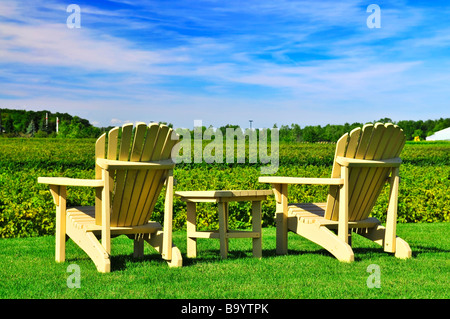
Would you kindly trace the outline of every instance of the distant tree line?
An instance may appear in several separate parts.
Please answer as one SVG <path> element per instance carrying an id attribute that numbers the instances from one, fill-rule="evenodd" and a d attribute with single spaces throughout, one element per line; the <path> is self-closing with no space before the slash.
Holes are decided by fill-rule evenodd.
<path id="1" fill-rule="evenodd" d="M 365 123 L 354 123 L 352 124 L 346 123 L 343 125 L 333 125 L 329 124 L 325 126 L 306 126 L 302 128 L 297 124 L 291 124 L 291 126 L 283 125 L 279 128 L 279 139 L 283 141 L 292 142 L 335 142 L 344 134 L 357 127 L 362 127 Z M 422 140 L 440 130 L 450 127 L 450 118 L 441 118 L 437 120 L 416 121 L 410 120 L 406 120 L 395 122 L 389 118 L 385 118 L 372 122 L 392 123 L 397 125 L 402 128 L 406 136 L 407 140 L 414 140 L 414 138 L 418 137 Z"/>
<path id="2" fill-rule="evenodd" d="M 91 125 L 88 120 L 65 113 L 54 113 L 45 110 L 41 111 L 36 111 L 16 110 L 4 108 L 0 110 L 0 134 L 4 136 L 13 137 L 17 136 L 30 137 L 42 137 L 95 138 L 113 127 L 99 128 Z M 279 140 L 289 142 L 335 142 L 344 134 L 357 127 L 362 127 L 365 123 L 356 123 L 351 124 L 337 125 L 329 124 L 325 126 L 306 126 L 302 128 L 297 124 L 283 125 L 278 128 L 276 124 L 272 127 L 279 129 Z M 417 137 L 422 140 L 438 131 L 450 127 L 450 118 L 441 118 L 437 120 L 416 121 L 410 120 L 406 120 L 395 122 L 388 118 L 384 118 L 373 122 L 392 123 L 396 124 L 402 128 L 408 140 L 412 140 Z M 222 132 L 224 136 L 227 128 L 239 129 L 239 125 L 233 125 L 229 124 L 219 128 Z M 59 119 L 58 128 L 58 132 L 56 132 L 57 124 L 57 119 Z M 203 125 L 202 129 L 203 133 L 207 129 Z M 168 124 L 171 128 L 174 125 Z"/>
<path id="3" fill-rule="evenodd" d="M 65 113 L 54 113 L 45 110 L 41 111 L 32 111 L 9 109 L 2 108 L 0 111 L 0 133 L 5 136 L 10 137 L 63 137 L 76 138 L 97 137 L 106 129 L 95 127 L 90 124 L 88 120 Z"/>

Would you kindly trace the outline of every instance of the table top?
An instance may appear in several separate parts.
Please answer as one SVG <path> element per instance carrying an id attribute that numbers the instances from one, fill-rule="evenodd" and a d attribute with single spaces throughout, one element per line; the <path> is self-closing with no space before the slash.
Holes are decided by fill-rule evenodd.
<path id="1" fill-rule="evenodd" d="M 194 202 L 207 201 L 215 202 L 220 201 L 228 201 L 251 200 L 264 200 L 269 195 L 273 194 L 273 190 L 210 190 L 208 191 L 179 191 L 175 192 L 175 195 L 180 197 L 184 201 L 190 201 Z"/>

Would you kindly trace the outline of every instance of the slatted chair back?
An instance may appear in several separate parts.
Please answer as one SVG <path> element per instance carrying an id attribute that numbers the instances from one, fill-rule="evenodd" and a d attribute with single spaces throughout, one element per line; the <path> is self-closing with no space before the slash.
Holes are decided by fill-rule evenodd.
<path id="1" fill-rule="evenodd" d="M 142 225 L 149 221 L 168 174 L 168 169 L 160 170 L 117 169 L 110 174 L 111 186 L 111 207 L 111 226 L 135 226 Z M 173 130 L 165 125 L 138 123 L 134 129 L 132 124 L 126 124 L 121 128 L 117 127 L 104 134 L 97 140 L 95 150 L 96 158 L 124 161 L 139 162 L 166 160 L 170 158 L 172 149 L 177 144 L 178 140 L 172 136 Z M 98 205 L 101 200 L 100 192 L 97 190 L 96 205 L 96 224 L 101 225 L 101 205 Z M 96 179 L 101 178 L 101 169 L 96 163 Z"/>
<path id="2" fill-rule="evenodd" d="M 394 158 L 398 157 L 402 150 L 406 139 L 402 129 L 396 125 L 377 123 L 375 125 L 371 124 L 367 124 L 362 128 L 357 128 L 341 137 L 337 143 L 336 147 L 334 165 L 332 171 L 332 178 L 339 178 L 341 170 L 339 164 L 335 161 L 338 156 L 357 159 L 376 160 L 380 160 Z M 366 219 L 369 215 L 392 169 L 393 168 L 373 167 L 353 167 L 349 169 L 349 204 L 348 221 L 357 221 Z M 339 188 L 336 186 L 331 186 L 328 194 L 325 215 L 326 219 L 337 221 L 339 214 Z"/>

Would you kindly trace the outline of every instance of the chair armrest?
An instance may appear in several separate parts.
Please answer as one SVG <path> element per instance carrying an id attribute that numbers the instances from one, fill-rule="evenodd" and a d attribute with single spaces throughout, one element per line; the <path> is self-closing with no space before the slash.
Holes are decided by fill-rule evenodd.
<path id="1" fill-rule="evenodd" d="M 123 161 L 113 160 L 98 158 L 97 161 L 97 165 L 106 170 L 134 169 L 170 169 L 174 168 L 175 164 L 171 159 L 157 161 L 137 162 Z"/>
<path id="2" fill-rule="evenodd" d="M 263 183 L 280 184 L 299 184 L 320 185 L 343 185 L 343 180 L 339 178 L 308 178 L 292 177 L 270 176 L 259 177 L 259 182 Z"/>
<path id="3" fill-rule="evenodd" d="M 338 156 L 337 155 L 336 160 L 336 161 L 339 165 L 343 166 L 352 167 L 399 167 L 402 162 L 401 158 L 397 157 L 398 158 L 393 158 L 381 160 L 373 160 L 357 159 Z"/>
<path id="4" fill-rule="evenodd" d="M 74 178 L 58 177 L 38 177 L 38 183 L 45 184 L 55 185 L 60 186 L 75 186 L 98 187 L 103 187 L 104 185 L 104 181 L 100 179 L 78 179 Z"/>

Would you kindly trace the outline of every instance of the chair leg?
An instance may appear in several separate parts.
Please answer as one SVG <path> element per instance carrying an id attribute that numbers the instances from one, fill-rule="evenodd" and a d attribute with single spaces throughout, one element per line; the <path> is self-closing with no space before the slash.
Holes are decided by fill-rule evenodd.
<path id="1" fill-rule="evenodd" d="M 168 262 L 169 267 L 172 268 L 182 267 L 182 257 L 181 252 L 178 247 L 173 246 L 172 249 L 172 259 L 169 261 Z"/>
<path id="2" fill-rule="evenodd" d="M 408 243 L 399 237 L 396 237 L 396 246 L 395 257 L 402 259 L 407 259 L 412 257 L 412 251 Z"/>
<path id="3" fill-rule="evenodd" d="M 339 260 L 345 262 L 354 262 L 354 254 L 352 249 L 350 245 L 342 240 L 335 234 L 330 230 L 324 226 L 319 226 L 314 224 L 306 224 L 300 223 L 295 231 L 298 234 L 315 243 L 319 245 L 328 251 L 332 254 Z"/>
<path id="4" fill-rule="evenodd" d="M 357 233 L 369 239 L 383 247 L 385 247 L 386 231 L 386 227 L 379 225 L 375 227 L 361 230 Z M 395 236 L 395 251 L 384 250 L 388 252 L 395 252 L 395 257 L 404 259 L 412 257 L 412 251 L 408 243 L 399 237 Z"/>
<path id="5" fill-rule="evenodd" d="M 65 262 L 65 252 L 66 230 L 66 186 L 59 186 L 51 185 L 50 187 L 52 195 L 54 196 L 54 200 L 56 205 L 56 222 L 55 245 L 55 258 L 56 262 Z"/>
<path id="6" fill-rule="evenodd" d="M 172 254 L 172 233 L 173 211 L 173 182 L 174 184 L 173 175 L 173 171 L 172 169 L 167 172 L 166 187 L 164 206 L 164 223 L 163 244 L 162 248 L 161 253 L 164 259 L 168 260 L 172 260 L 171 252 Z"/>
<path id="7" fill-rule="evenodd" d="M 83 250 L 87 253 L 88 256 L 92 259 L 95 264 L 98 271 L 101 272 L 106 273 L 110 272 L 110 257 L 100 242 L 94 234 L 90 232 L 86 232 L 83 230 L 77 229 L 68 222 L 67 229 L 67 233 L 72 240 Z"/>
<path id="8" fill-rule="evenodd" d="M 144 240 L 148 243 L 162 255 L 163 251 L 164 232 L 163 231 L 159 231 L 153 234 L 149 234 L 149 236 L 144 237 Z M 168 262 L 170 268 L 171 267 L 181 267 L 182 265 L 182 258 L 180 250 L 174 245 L 172 244 L 171 250 L 170 251 L 171 255 L 171 259 L 167 259 L 163 254 L 163 258 Z"/>
<path id="9" fill-rule="evenodd" d="M 65 261 L 66 231 L 66 224 L 65 226 L 66 221 L 65 212 L 62 212 L 62 211 L 61 207 L 57 207 L 56 219 L 55 248 L 55 258 L 56 262 L 63 262 Z"/>

